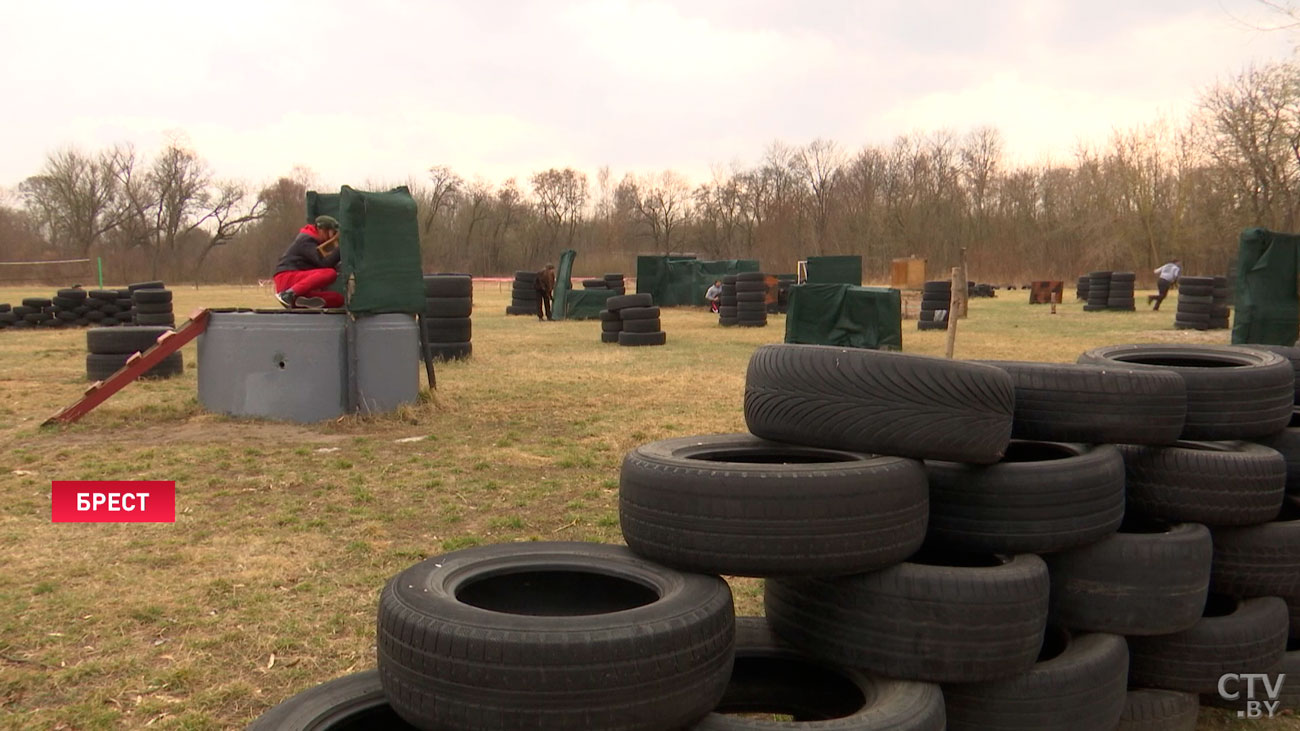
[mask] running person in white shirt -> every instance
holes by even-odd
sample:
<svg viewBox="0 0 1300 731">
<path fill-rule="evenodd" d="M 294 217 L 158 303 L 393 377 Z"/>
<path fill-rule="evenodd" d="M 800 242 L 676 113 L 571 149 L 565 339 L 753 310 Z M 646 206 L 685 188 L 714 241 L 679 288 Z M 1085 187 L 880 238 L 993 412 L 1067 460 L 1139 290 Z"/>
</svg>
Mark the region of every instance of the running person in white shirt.
<svg viewBox="0 0 1300 731">
<path fill-rule="evenodd" d="M 1159 277 L 1157 283 L 1158 295 L 1148 295 L 1148 304 L 1154 303 L 1153 311 L 1158 311 L 1161 304 L 1167 296 L 1170 286 L 1177 281 L 1181 274 L 1180 259 L 1173 259 L 1153 272 Z"/>
</svg>

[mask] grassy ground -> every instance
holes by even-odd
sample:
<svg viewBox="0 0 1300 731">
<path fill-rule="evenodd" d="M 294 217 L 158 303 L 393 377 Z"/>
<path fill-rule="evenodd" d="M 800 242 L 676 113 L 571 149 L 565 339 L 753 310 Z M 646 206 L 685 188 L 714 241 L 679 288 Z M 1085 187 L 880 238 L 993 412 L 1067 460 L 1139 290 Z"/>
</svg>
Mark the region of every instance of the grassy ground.
<svg viewBox="0 0 1300 731">
<path fill-rule="evenodd" d="M 636 444 L 674 436 L 743 431 L 742 396 L 746 361 L 757 345 L 782 340 L 785 318 L 775 315 L 764 329 L 722 329 L 702 307 L 665 310 L 666 348 L 602 346 L 596 322 L 540 323 L 533 318 L 503 316 L 509 291 L 492 282 L 477 286 L 473 360 L 439 366 L 437 393 L 395 415 L 304 426 L 237 420 L 203 412 L 196 400 L 195 346 L 185 347 L 185 376 L 169 381 L 133 384 L 72 428 L 39 429 L 41 420 L 76 399 L 84 388 L 84 332 L 0 331 L 0 646 L 0 728 L 106 728 L 218 729 L 242 726 L 270 706 L 307 686 L 374 664 L 374 608 L 385 579 L 427 556 L 480 543 L 540 540 L 618 541 L 617 477 L 621 456 Z M 1024 304 L 1028 293 L 1013 292 L 995 300 L 976 300 L 959 328 L 958 357 L 1069 361 L 1087 347 L 1122 341 L 1227 342 L 1228 332 L 1173 331 L 1173 299 L 1161 313 L 1083 313 L 1079 304 L 1062 305 L 1058 314 Z M 50 480 L 107 478 L 176 480 L 179 512 L 175 525 L 51 525 Z M 203 306 L 270 306 L 269 294 L 246 288 L 177 289 L 178 314 Z M 903 330 L 907 352 L 941 354 L 945 333 L 918 333 L 910 320 Z M 761 583 L 734 580 L 738 612 L 761 612 Z M 1255 727 L 1205 710 L 1199 729 Z M 0 303 L 50 293 L 44 289 L 0 289 Z M 1300 728 L 1288 718 L 1256 726 Z"/>
</svg>

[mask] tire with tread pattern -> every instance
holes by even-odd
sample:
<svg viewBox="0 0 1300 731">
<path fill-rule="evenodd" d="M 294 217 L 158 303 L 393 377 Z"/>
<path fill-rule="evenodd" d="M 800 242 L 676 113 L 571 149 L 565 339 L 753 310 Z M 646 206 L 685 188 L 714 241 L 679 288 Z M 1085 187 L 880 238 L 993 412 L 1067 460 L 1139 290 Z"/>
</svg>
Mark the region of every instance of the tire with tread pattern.
<svg viewBox="0 0 1300 731">
<path fill-rule="evenodd" d="M 172 302 L 173 293 L 169 290 L 163 289 L 138 289 L 133 292 L 132 297 L 133 301 L 138 305 L 143 304 L 162 304 Z"/>
<path fill-rule="evenodd" d="M 944 731 L 945 721 L 942 695 L 939 686 L 921 682 L 892 680 L 829 665 L 801 653 L 774 634 L 763 617 L 737 617 L 735 664 L 729 685 L 717 709 L 689 731 L 769 731 L 804 728 L 832 731 Z M 793 724 L 761 717 L 757 714 L 791 716 L 801 720 Z"/>
<path fill-rule="evenodd" d="M 426 298 L 472 298 L 473 288 L 472 279 L 469 275 L 461 274 L 432 274 L 423 276 L 424 288 Z"/>
<path fill-rule="evenodd" d="M 980 361 L 1007 371 L 1015 382 L 1015 406 L 1012 434 L 1015 438 L 1088 443 L 1165 445 L 1177 441 L 1183 428 L 1187 409 L 1186 385 L 1180 375 L 1167 371 L 1115 368 L 1086 365 L 1037 363 L 1009 361 Z"/>
<path fill-rule="evenodd" d="M 1215 693 L 1219 679 L 1226 673 L 1260 673 L 1269 671 L 1283 659 L 1287 642 L 1289 620 L 1286 603 L 1276 596 L 1239 601 L 1211 593 L 1201 620 L 1191 628 L 1182 632 L 1158 636 L 1129 638 L 1131 660 L 1129 682 L 1138 687 L 1160 688 L 1195 693 Z"/>
<path fill-rule="evenodd" d="M 451 318 L 470 317 L 472 313 L 472 299 L 468 297 L 426 297 L 425 314 L 430 317 L 441 318 Z"/>
<path fill-rule="evenodd" d="M 416 727 L 407 724 L 391 709 L 384 694 L 377 670 L 369 670 L 338 678 L 304 690 L 270 709 L 252 722 L 246 731 L 360 731 L 364 729 L 384 729 L 392 731 L 417 731 Z"/>
<path fill-rule="evenodd" d="M 913 460 L 773 443 L 747 434 L 684 437 L 645 444 L 626 454 L 620 473 L 619 515 L 625 542 L 638 555 L 683 570 L 703 573 L 753 576 L 840 575 L 881 569 L 900 562 L 919 549 L 926 534 L 927 511 L 926 478 L 921 465 Z"/>
<path fill-rule="evenodd" d="M 649 307 L 653 306 L 653 299 L 651 295 L 647 293 L 639 293 L 641 294 L 623 295 L 618 295 L 610 297 L 606 301 L 605 308 L 610 311 L 616 311 L 632 307 Z"/>
<path fill-rule="evenodd" d="M 1009 444 L 1014 403 L 1014 385 L 1008 373 L 991 366 L 917 355 L 827 346 L 778 344 L 760 346 L 748 362 L 743 413 L 750 432 L 765 439 L 862 452 L 986 464 L 999 461 Z"/>
<path fill-rule="evenodd" d="M 1200 620 L 1210 584 L 1210 562 L 1213 552 L 1210 531 L 1203 525 L 1192 523 L 1171 525 L 1132 521 L 1115 534 L 1096 543 L 1046 556 L 1052 585 L 1051 621 L 1071 629 L 1135 636 L 1166 634 L 1187 630 Z"/>
<path fill-rule="evenodd" d="M 408 722 L 423 728 L 509 728 L 566 731 L 582 728 L 656 731 L 689 726 L 708 714 L 722 698 L 730 677 L 734 650 L 734 611 L 729 586 L 719 577 L 680 573 L 638 558 L 623 546 L 576 543 L 491 544 L 430 558 L 399 573 L 382 589 L 378 615 L 378 672 L 391 707 Z M 491 672 L 484 672 L 484 658 L 493 658 Z"/>
<path fill-rule="evenodd" d="M 159 337 L 167 332 L 170 328 L 151 326 L 127 326 L 108 331 L 96 329 L 88 330 L 86 334 L 87 349 L 89 353 L 104 354 L 122 354 L 127 355 L 145 350 L 153 346 Z"/>
<path fill-rule="evenodd" d="M 1279 515 L 1269 522 L 1251 526 L 1217 528 L 1213 530 L 1213 559 L 1211 579 L 1211 592 L 1239 597 L 1257 597 L 1266 596 L 1289 597 L 1300 596 L 1300 507 L 1292 500 L 1285 500 Z"/>
<path fill-rule="evenodd" d="M 659 319 L 633 319 L 629 320 L 624 320 L 620 323 L 622 327 L 622 332 L 633 333 L 654 333 L 661 330 L 661 324 Z"/>
<path fill-rule="evenodd" d="M 1286 467 L 1283 457 L 1273 449 L 1247 442 L 1180 442 L 1168 447 L 1118 446 L 1125 462 L 1126 478 L 1126 514 L 1136 518 L 1170 522 L 1191 522 L 1214 526 L 1253 525 L 1269 521 L 1279 513 L 1285 493 Z"/>
<path fill-rule="evenodd" d="M 883 675 L 936 682 L 975 682 L 1012 677 L 1033 667 L 1046 629 L 1049 589 L 1048 569 L 1040 557 L 1030 554 L 1008 557 L 965 553 L 933 556 L 922 550 L 909 561 L 875 572 L 835 578 L 796 577 L 767 579 L 763 603 L 768 621 L 780 637 L 806 653 L 846 667 L 858 668 Z"/>
<path fill-rule="evenodd" d="M 618 310 L 618 317 L 624 321 L 641 319 L 648 320 L 652 319 L 656 320 L 661 317 L 661 311 L 659 306 L 650 306 L 648 307 L 628 307 Z"/>
<path fill-rule="evenodd" d="M 999 553 L 1046 553 L 1091 544 L 1115 533 L 1123 520 L 1125 501 L 1125 472 L 1123 458 L 1114 446 L 1012 439 L 1001 462 L 985 466 L 927 459 L 925 465 L 930 487 L 930 517 L 927 540 L 955 549 Z"/>
<path fill-rule="evenodd" d="M 1119 635 L 1095 633 L 1072 636 L 1061 630 L 1049 629 L 1039 661 L 1024 673 L 1005 680 L 966 684 L 944 684 L 943 689 L 948 731 L 1039 731 L 1045 729 L 1060 731 L 1091 731 L 1114 728 L 1124 711 L 1129 654 L 1125 639 Z"/>
<path fill-rule="evenodd" d="M 1286 465 L 1286 492 L 1291 495 L 1300 494 L 1300 409 L 1295 409 L 1289 427 L 1276 434 L 1255 439 L 1255 442 L 1279 452 L 1284 458 Z"/>
<path fill-rule="evenodd" d="M 1161 344 L 1105 346 L 1087 351 L 1079 357 L 1079 362 L 1115 367 L 1172 370 L 1183 377 L 1187 388 L 1188 408 L 1182 439 L 1202 440 L 1248 439 L 1276 433 L 1288 425 L 1295 399 L 1295 378 L 1292 363 L 1276 353 L 1232 346 Z"/>
<path fill-rule="evenodd" d="M 654 346 L 666 344 L 666 333 L 662 331 L 642 333 L 623 331 L 618 334 L 618 344 L 621 346 Z"/>
</svg>

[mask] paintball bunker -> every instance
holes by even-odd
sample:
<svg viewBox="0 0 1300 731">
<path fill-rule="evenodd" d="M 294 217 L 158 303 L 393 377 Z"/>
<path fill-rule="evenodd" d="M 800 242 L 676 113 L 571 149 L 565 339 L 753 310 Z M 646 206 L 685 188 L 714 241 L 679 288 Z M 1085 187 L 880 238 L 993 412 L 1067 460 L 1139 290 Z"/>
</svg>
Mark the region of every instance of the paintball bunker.
<svg viewBox="0 0 1300 731">
<path fill-rule="evenodd" d="M 353 318 L 341 311 L 266 312 L 262 311 L 212 311 L 206 332 L 198 337 L 198 388 L 200 404 L 210 411 L 248 417 L 258 417 L 307 423 L 337 418 L 349 413 L 375 414 L 388 412 L 418 399 L 420 358 L 418 330 L 414 317 L 407 314 L 385 314 Z"/>
</svg>

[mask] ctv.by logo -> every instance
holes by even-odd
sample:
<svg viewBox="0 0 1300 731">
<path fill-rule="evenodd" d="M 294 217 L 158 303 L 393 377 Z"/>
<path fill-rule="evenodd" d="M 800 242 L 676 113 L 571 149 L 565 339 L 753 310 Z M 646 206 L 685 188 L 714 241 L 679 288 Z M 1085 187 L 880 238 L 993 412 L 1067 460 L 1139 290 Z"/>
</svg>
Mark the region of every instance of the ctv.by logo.
<svg viewBox="0 0 1300 731">
<path fill-rule="evenodd" d="M 1237 701 L 1242 698 L 1242 689 L 1243 683 L 1245 688 L 1245 710 L 1237 710 L 1236 717 L 1250 719 L 1273 718 L 1280 705 L 1280 694 L 1286 674 L 1276 674 L 1276 682 L 1270 682 L 1270 675 L 1261 673 L 1243 674 L 1229 673 L 1220 677 L 1217 688 L 1219 696 L 1226 701 Z M 1266 700 L 1258 700 L 1256 681 L 1260 681 Z M 1228 689 L 1231 683 L 1234 690 Z"/>
</svg>

